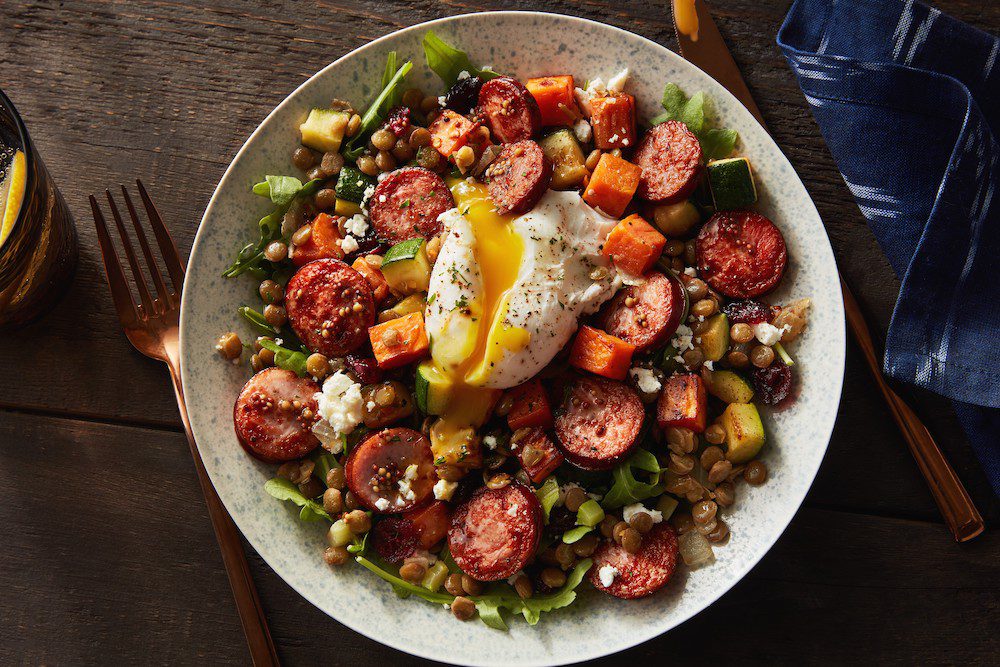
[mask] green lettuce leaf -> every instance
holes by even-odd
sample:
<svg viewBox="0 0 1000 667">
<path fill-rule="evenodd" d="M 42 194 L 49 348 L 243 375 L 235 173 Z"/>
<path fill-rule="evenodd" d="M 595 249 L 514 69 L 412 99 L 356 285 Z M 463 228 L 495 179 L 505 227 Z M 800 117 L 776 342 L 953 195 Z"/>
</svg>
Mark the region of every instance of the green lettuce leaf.
<svg viewBox="0 0 1000 667">
<path fill-rule="evenodd" d="M 307 191 L 319 186 L 320 180 L 316 179 L 304 184 L 297 178 L 289 176 L 273 175 L 266 175 L 265 180 L 253 186 L 252 191 L 258 195 L 268 197 L 279 207 L 287 207 L 291 204 L 292 200 L 306 189 Z"/>
<path fill-rule="evenodd" d="M 507 609 L 511 614 L 520 613 L 529 625 L 537 625 L 541 614 L 568 606 L 577 598 L 575 591 L 592 565 L 592 559 L 580 560 L 567 577 L 567 581 L 560 589 L 547 595 L 541 595 L 522 600 L 509 586 L 503 585 L 486 594 L 473 598 L 481 619 L 487 626 L 500 630 L 508 630 L 500 609 Z"/>
<path fill-rule="evenodd" d="M 472 76 L 477 76 L 484 81 L 500 75 L 487 68 L 479 68 L 472 64 L 467 54 L 444 41 L 435 35 L 432 31 L 428 31 L 423 38 L 423 50 L 428 67 L 438 75 L 448 89 L 456 83 L 461 72 L 466 71 Z"/>
<path fill-rule="evenodd" d="M 283 501 L 290 501 L 301 508 L 299 520 L 308 521 L 316 521 L 325 520 L 332 523 L 333 519 L 324 509 L 322 505 L 304 496 L 295 484 L 285 478 L 274 478 L 267 481 L 264 486 L 265 492 L 277 499 Z"/>
<path fill-rule="evenodd" d="M 601 502 L 602 506 L 609 509 L 614 509 L 662 494 L 665 486 L 661 483 L 662 472 L 666 469 L 661 469 L 654 455 L 643 449 L 638 449 L 631 457 L 616 467 L 612 474 L 613 483 L 611 489 Z M 649 482 L 639 481 L 636 477 L 636 471 L 648 473 Z"/>
<path fill-rule="evenodd" d="M 720 128 L 712 128 L 703 132 L 699 139 L 706 159 L 723 159 L 729 156 L 732 152 L 738 139 L 738 134 L 735 130 Z"/>
</svg>

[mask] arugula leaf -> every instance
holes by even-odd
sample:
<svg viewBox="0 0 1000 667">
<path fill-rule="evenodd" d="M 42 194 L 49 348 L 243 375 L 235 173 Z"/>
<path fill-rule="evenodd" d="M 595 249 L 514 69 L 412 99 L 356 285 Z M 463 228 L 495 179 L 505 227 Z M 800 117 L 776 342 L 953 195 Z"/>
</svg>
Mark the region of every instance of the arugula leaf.
<svg viewBox="0 0 1000 667">
<path fill-rule="evenodd" d="M 397 576 L 396 576 L 385 570 L 363 556 L 360 555 L 355 557 L 356 562 L 391 584 L 396 591 L 402 590 L 409 594 L 415 595 L 430 602 L 440 604 L 451 604 L 454 600 L 454 596 L 446 593 L 439 593 L 433 592 L 419 585 L 408 582 Z"/>
<path fill-rule="evenodd" d="M 327 477 L 330 470 L 341 467 L 332 453 L 318 448 L 312 458 L 315 464 L 314 473 L 325 485 Z"/>
<path fill-rule="evenodd" d="M 307 356 L 304 352 L 293 350 L 281 346 L 272 340 L 260 340 L 260 346 L 274 353 L 275 359 L 275 365 L 281 368 L 293 371 L 301 377 L 305 377 L 307 374 L 306 366 Z"/>
<path fill-rule="evenodd" d="M 738 139 L 738 133 L 734 130 L 722 128 L 706 128 L 706 117 L 710 115 L 711 101 L 704 93 L 699 91 L 689 99 L 676 84 L 668 83 L 665 87 L 661 102 L 664 112 L 651 119 L 650 125 L 656 125 L 669 120 L 683 121 L 699 140 L 705 160 L 725 158 L 731 153 Z"/>
<path fill-rule="evenodd" d="M 370 135 L 385 119 L 388 112 L 401 94 L 401 84 L 404 78 L 412 68 L 413 63 L 407 60 L 400 68 L 394 69 L 397 57 L 396 52 L 392 51 L 388 54 L 387 65 L 382 78 L 382 88 L 379 94 L 366 110 L 361 119 L 360 128 L 355 136 L 347 143 L 342 151 L 343 155 L 352 160 L 356 160 L 364 150 Z M 389 71 L 394 72 L 390 77 Z"/>
<path fill-rule="evenodd" d="M 553 475 L 546 479 L 542 485 L 534 491 L 537 497 L 542 506 L 545 524 L 548 524 L 550 513 L 552 508 L 559 498 L 559 485 L 556 477 Z"/>
<path fill-rule="evenodd" d="M 286 207 L 291 204 L 292 200 L 306 188 L 310 188 L 321 183 L 319 178 L 304 184 L 297 178 L 289 176 L 273 175 L 266 175 L 265 180 L 253 186 L 252 191 L 258 195 L 268 197 L 279 207 Z"/>
<path fill-rule="evenodd" d="M 590 558 L 579 561 L 568 575 L 566 583 L 559 590 L 547 595 L 536 596 L 523 600 L 507 586 L 500 587 L 486 594 L 474 598 L 481 620 L 490 627 L 500 630 L 507 630 L 508 628 L 500 612 L 501 607 L 513 613 L 520 613 L 530 626 L 538 623 L 541 613 L 548 612 L 568 606 L 576 599 L 575 589 L 582 581 L 593 562 Z"/>
<path fill-rule="evenodd" d="M 605 508 L 614 509 L 662 494 L 664 490 L 664 485 L 660 483 L 663 470 L 653 454 L 643 449 L 638 449 L 631 457 L 616 467 L 612 474 L 613 483 L 612 487 L 601 503 Z M 636 479 L 633 469 L 650 474 L 650 482 L 641 482 Z"/>
<path fill-rule="evenodd" d="M 355 536 L 352 544 L 347 546 L 347 551 L 352 554 L 356 554 L 360 557 L 363 556 L 366 550 L 369 532 L 364 533 L 362 537 Z"/>
<path fill-rule="evenodd" d="M 267 481 L 264 486 L 265 492 L 277 499 L 283 501 L 289 501 L 302 508 L 299 515 L 300 520 L 312 522 L 322 520 L 333 521 L 332 517 L 325 511 L 322 505 L 304 496 L 297 486 L 289 480 L 277 477 Z"/>
<path fill-rule="evenodd" d="M 499 74 L 487 68 L 479 68 L 472 64 L 467 54 L 444 41 L 435 35 L 432 31 L 428 31 L 423 38 L 423 47 L 425 57 L 428 67 L 440 77 L 448 89 L 456 83 L 461 72 L 466 71 L 472 76 L 477 76 L 484 81 L 497 77 Z"/>
<path fill-rule="evenodd" d="M 243 306 L 238 309 L 238 313 L 245 319 L 255 328 L 267 335 L 273 335 L 279 331 L 269 324 L 261 313 L 248 306 Z"/>
</svg>

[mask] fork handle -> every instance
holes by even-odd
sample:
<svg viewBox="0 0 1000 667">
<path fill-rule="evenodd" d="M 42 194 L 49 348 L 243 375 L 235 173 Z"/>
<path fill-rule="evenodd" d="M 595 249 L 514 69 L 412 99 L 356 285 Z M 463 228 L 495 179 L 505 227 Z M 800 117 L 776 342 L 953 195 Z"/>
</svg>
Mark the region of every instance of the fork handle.
<svg viewBox="0 0 1000 667">
<path fill-rule="evenodd" d="M 242 545 L 238 529 L 214 489 L 195 443 L 186 408 L 179 370 L 171 358 L 168 365 L 186 436 L 216 537 L 219 544 L 226 572 L 235 598 L 237 609 L 255 667 L 279 667 L 280 663 L 263 608 L 251 575 Z"/>
<path fill-rule="evenodd" d="M 842 277 L 841 282 L 847 319 L 868 366 L 921 472 L 925 478 L 932 495 L 956 541 L 963 542 L 970 540 L 982 533 L 984 529 L 983 520 L 964 486 L 925 426 L 909 406 L 890 387 L 882 375 L 871 335 L 862 315 L 858 304 Z"/>
</svg>

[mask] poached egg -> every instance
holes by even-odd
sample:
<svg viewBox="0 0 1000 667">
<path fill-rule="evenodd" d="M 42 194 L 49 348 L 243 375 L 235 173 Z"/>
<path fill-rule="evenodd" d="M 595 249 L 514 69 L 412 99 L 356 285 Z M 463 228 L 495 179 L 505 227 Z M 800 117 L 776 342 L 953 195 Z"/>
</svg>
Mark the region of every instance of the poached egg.
<svg viewBox="0 0 1000 667">
<path fill-rule="evenodd" d="M 435 370 L 448 378 L 453 387 L 438 432 L 480 427 L 501 392 L 533 377 L 554 358 L 576 331 L 579 317 L 595 312 L 622 284 L 611 264 L 599 251 L 617 220 L 606 217 L 585 203 L 577 192 L 548 190 L 532 210 L 519 216 L 498 214 L 485 186 L 470 180 L 457 180 L 450 185 L 457 206 L 440 216 L 446 232 L 430 280 L 425 318 Z"/>
</svg>

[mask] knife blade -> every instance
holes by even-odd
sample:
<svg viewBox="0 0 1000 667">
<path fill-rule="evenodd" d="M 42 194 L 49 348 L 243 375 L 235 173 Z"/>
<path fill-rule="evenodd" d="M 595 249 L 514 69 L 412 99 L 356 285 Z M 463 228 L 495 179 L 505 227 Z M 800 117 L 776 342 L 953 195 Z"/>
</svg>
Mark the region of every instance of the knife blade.
<svg viewBox="0 0 1000 667">
<path fill-rule="evenodd" d="M 920 419 L 898 394 L 888 384 L 882 374 L 871 334 L 859 306 L 841 275 L 840 280 L 848 325 L 864 353 L 865 361 L 929 487 L 933 497 L 956 541 L 964 543 L 985 531 L 982 517 L 961 481 Z M 764 120 L 737 66 L 710 13 L 705 0 L 671 0 L 673 23 L 682 56 L 712 77 L 744 105 L 766 131 Z"/>
<path fill-rule="evenodd" d="M 680 47 L 681 55 L 711 76 L 724 87 L 745 106 L 761 125 L 766 127 L 762 115 L 753 98 L 714 21 L 704 0 L 672 0 L 671 5 L 675 33 Z"/>
</svg>

